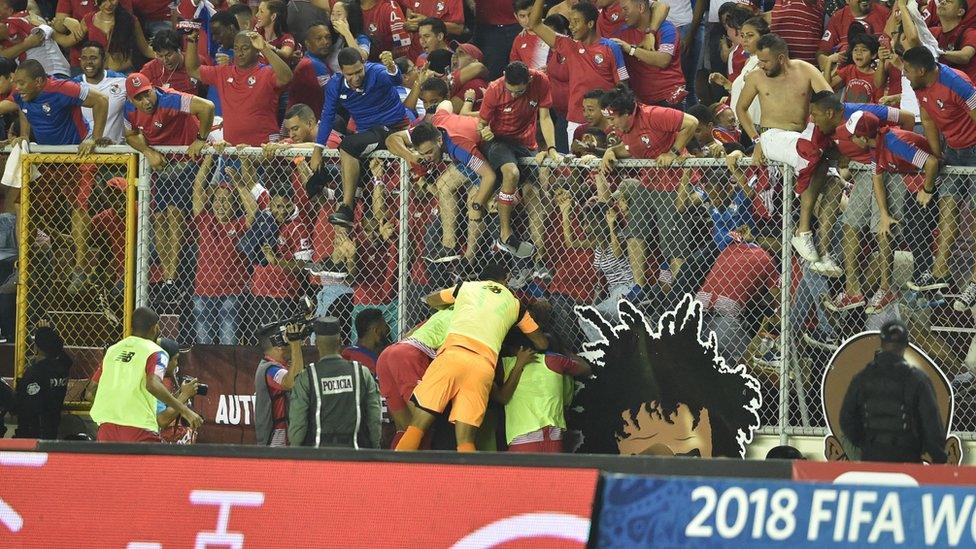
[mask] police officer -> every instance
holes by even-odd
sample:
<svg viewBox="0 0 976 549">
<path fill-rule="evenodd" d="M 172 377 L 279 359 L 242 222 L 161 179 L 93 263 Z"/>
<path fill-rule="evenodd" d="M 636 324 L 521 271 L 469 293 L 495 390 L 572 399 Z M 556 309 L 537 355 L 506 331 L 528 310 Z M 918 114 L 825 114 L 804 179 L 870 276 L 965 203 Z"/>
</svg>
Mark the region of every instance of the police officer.
<svg viewBox="0 0 976 549">
<path fill-rule="evenodd" d="M 320 358 L 318 362 L 308 367 L 297 379 L 291 395 L 289 411 L 288 437 L 290 444 L 320 447 L 379 448 L 381 431 L 381 412 L 379 391 L 370 371 L 358 362 L 345 360 L 340 357 L 340 325 L 335 317 L 321 317 L 315 321 L 315 342 Z"/>
<path fill-rule="evenodd" d="M 62 338 L 44 321 L 40 321 L 33 338 L 36 359 L 26 369 L 16 385 L 16 407 L 18 423 L 14 438 L 28 438 L 57 439 L 63 403 L 67 388 L 69 370 L 72 365 L 72 359 L 65 353 Z"/>
<path fill-rule="evenodd" d="M 840 421 L 843 432 L 851 443 L 861 451 L 861 459 L 865 461 L 894 462 L 922 462 L 922 454 L 927 453 L 934 463 L 946 463 L 947 457 L 944 447 L 945 433 L 931 381 L 923 371 L 909 365 L 903 358 L 909 343 L 908 328 L 899 320 L 890 320 L 883 325 L 880 332 L 881 346 L 873 361 L 854 377 L 843 402 Z"/>
</svg>

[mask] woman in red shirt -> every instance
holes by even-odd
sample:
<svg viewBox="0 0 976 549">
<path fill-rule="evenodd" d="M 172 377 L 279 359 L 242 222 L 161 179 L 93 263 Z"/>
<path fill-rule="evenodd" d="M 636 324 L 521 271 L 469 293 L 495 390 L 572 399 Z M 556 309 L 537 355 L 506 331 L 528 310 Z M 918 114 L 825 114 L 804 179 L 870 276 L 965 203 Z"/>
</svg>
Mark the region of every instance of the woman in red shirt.
<svg viewBox="0 0 976 549">
<path fill-rule="evenodd" d="M 254 30 L 262 35 L 267 43 L 274 49 L 275 53 L 290 65 L 295 65 L 301 56 L 300 48 L 296 43 L 292 35 L 288 33 L 286 24 L 287 14 L 287 9 L 285 4 L 279 0 L 264 0 L 259 5 L 255 15 L 256 22 Z M 263 56 L 258 61 L 267 64 Z"/>
<path fill-rule="evenodd" d="M 155 59 L 155 54 L 148 44 L 139 22 L 130 11 L 118 6 L 118 0 L 96 0 L 97 10 L 86 15 L 80 24 L 84 34 L 76 40 L 68 40 L 67 46 L 73 46 L 85 39 L 101 44 L 107 52 L 106 69 L 129 74 L 135 68 L 134 58 L 141 55 L 145 59 Z M 72 65 L 76 64 L 72 55 Z"/>
</svg>

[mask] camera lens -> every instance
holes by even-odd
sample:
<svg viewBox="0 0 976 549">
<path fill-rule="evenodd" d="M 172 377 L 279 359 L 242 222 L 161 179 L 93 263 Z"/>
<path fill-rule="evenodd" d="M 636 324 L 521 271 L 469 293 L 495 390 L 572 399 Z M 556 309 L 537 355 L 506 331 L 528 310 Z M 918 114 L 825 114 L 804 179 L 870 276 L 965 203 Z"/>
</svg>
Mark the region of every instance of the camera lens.
<svg viewBox="0 0 976 549">
<path fill-rule="evenodd" d="M 207 384 L 200 383 L 198 385 L 196 394 L 200 396 L 206 396 L 208 393 L 209 388 Z"/>
</svg>

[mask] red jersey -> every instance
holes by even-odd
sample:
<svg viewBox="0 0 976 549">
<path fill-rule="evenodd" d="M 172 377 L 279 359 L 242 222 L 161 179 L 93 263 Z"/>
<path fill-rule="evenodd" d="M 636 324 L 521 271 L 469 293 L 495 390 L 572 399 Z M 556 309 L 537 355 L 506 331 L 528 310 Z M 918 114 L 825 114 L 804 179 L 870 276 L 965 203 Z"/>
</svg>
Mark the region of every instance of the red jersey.
<svg viewBox="0 0 976 549">
<path fill-rule="evenodd" d="M 22 42 L 31 32 L 36 27 L 28 20 L 29 14 L 26 12 L 18 12 L 4 19 L 2 23 L 6 26 L 7 32 L 7 38 L 0 43 L 5 48 L 9 48 Z M 17 59 L 23 61 L 26 57 L 26 52 L 22 52 Z"/>
<path fill-rule="evenodd" d="M 170 17 L 170 0 L 132 0 L 132 5 L 141 22 L 147 22 L 168 21 Z"/>
<path fill-rule="evenodd" d="M 390 303 L 394 298 L 394 286 L 396 267 L 395 245 L 378 237 L 373 239 L 363 236 L 358 241 L 356 247 L 356 274 L 354 281 L 353 303 L 362 305 Z"/>
<path fill-rule="evenodd" d="M 671 60 L 665 68 L 659 68 L 641 61 L 635 56 L 626 56 L 626 64 L 630 79 L 629 83 L 639 102 L 651 104 L 662 102 L 677 104 L 687 95 L 685 88 L 686 81 L 681 66 L 680 36 L 673 23 L 665 21 L 655 34 L 655 51 L 671 55 Z M 618 33 L 619 37 L 630 44 L 639 44 L 645 39 L 646 33 L 634 28 L 625 28 Z"/>
<path fill-rule="evenodd" d="M 331 75 L 326 69 L 326 65 L 317 59 L 312 59 L 307 53 L 297 64 L 293 70 L 293 76 L 289 86 L 288 100 L 286 110 L 299 103 L 305 104 L 311 108 L 313 112 L 317 114 L 321 113 L 324 101 L 324 87 Z"/>
<path fill-rule="evenodd" d="M 142 133 L 149 145 L 190 145 L 199 136 L 200 130 L 199 120 L 190 111 L 190 106 L 193 96 L 177 91 L 154 88 L 153 91 L 157 97 L 156 107 L 151 114 L 144 113 L 137 108 L 128 100 L 123 108 L 123 124 L 127 130 L 137 130 Z"/>
<path fill-rule="evenodd" d="M 224 138 L 228 143 L 258 146 L 279 140 L 279 126 L 276 117 L 279 97 L 282 90 L 278 85 L 274 72 L 270 66 L 258 64 L 246 69 L 242 69 L 233 64 L 219 66 L 200 66 L 201 82 L 216 87 L 223 111 Z"/>
<path fill-rule="evenodd" d="M 467 166 L 473 170 L 479 169 L 483 164 L 484 158 L 478 147 L 481 142 L 481 136 L 477 128 L 479 118 L 451 113 L 445 110 L 437 110 L 430 118 L 430 122 L 444 133 L 443 144 L 444 151 L 456 162 Z"/>
<path fill-rule="evenodd" d="M 846 51 L 849 28 L 855 21 L 861 23 L 868 33 L 876 36 L 882 33 L 890 13 L 889 8 L 878 2 L 872 2 L 872 10 L 862 17 L 855 17 L 849 5 L 832 14 L 828 22 L 827 27 L 821 39 L 818 47 L 819 51 L 825 52 Z"/>
<path fill-rule="evenodd" d="M 816 64 L 816 55 L 823 33 L 824 9 L 824 0 L 776 0 L 772 12 L 770 30 L 781 37 L 788 44 L 790 59 L 797 59 Z"/>
<path fill-rule="evenodd" d="M 569 96 L 569 66 L 566 61 L 565 57 L 550 49 L 548 56 L 546 71 L 550 79 L 550 84 L 553 101 L 553 109 L 565 118 L 568 112 Z"/>
<path fill-rule="evenodd" d="M 189 76 L 186 70 L 185 64 L 181 63 L 177 69 L 173 71 L 166 69 L 163 63 L 158 59 L 153 59 L 146 63 L 139 72 L 148 77 L 154 86 L 166 88 L 170 88 L 177 91 L 194 95 L 199 94 L 199 81 Z M 207 65 L 201 56 L 200 66 Z"/>
<path fill-rule="evenodd" d="M 844 102 L 861 103 L 871 103 L 876 102 L 882 97 L 884 90 L 874 86 L 874 73 L 868 73 L 861 70 L 854 64 L 849 64 L 840 67 L 837 71 L 845 87 L 844 98 Z"/>
<path fill-rule="evenodd" d="M 295 298 L 299 296 L 301 289 L 301 282 L 300 275 L 277 265 L 255 265 L 252 280 L 252 293 L 256 296 L 279 298 Z M 311 245 L 307 228 L 303 220 L 299 217 L 284 224 L 278 231 L 277 242 L 274 250 L 277 257 L 287 260 L 311 261 Z"/>
<path fill-rule="evenodd" d="M 844 103 L 842 122 L 829 136 L 834 142 L 840 154 L 852 160 L 865 164 L 870 164 L 872 160 L 870 151 L 860 148 L 852 142 L 850 133 L 846 127 L 846 123 L 855 112 L 862 111 L 868 112 L 878 117 L 882 127 L 899 124 L 900 110 L 896 108 L 873 104 L 864 104 Z M 822 135 L 819 128 L 814 128 L 815 141 L 819 141 L 819 135 Z"/>
<path fill-rule="evenodd" d="M 90 236 L 93 240 L 102 244 L 104 248 L 96 248 L 96 253 L 103 252 L 106 256 L 107 264 L 100 263 L 99 267 L 103 269 L 108 279 L 114 282 L 122 281 L 124 277 L 125 264 L 126 230 L 124 217 L 113 209 L 109 208 L 102 211 L 95 215 L 91 220 Z"/>
<path fill-rule="evenodd" d="M 489 85 L 484 78 L 478 77 L 472 79 L 464 83 L 460 83 L 460 71 L 456 70 L 449 75 L 447 79 L 449 84 L 451 97 L 455 97 L 463 99 L 464 95 L 467 90 L 475 90 L 475 100 L 472 108 L 479 109 L 484 93 L 482 90 Z"/>
<path fill-rule="evenodd" d="M 526 30 L 522 30 L 516 37 L 512 45 L 509 58 L 510 62 L 519 61 L 523 63 L 530 69 L 535 69 L 545 72 L 550 50 L 549 46 L 536 35 Z"/>
<path fill-rule="evenodd" d="M 934 122 L 943 134 L 949 147 L 960 149 L 976 146 L 976 122 L 970 116 L 970 111 L 976 108 L 976 90 L 969 78 L 960 71 L 940 63 L 937 65 L 938 76 L 935 82 L 925 88 L 915 91 L 920 106 Z"/>
<path fill-rule="evenodd" d="M 729 81 L 734 81 L 739 75 L 744 67 L 750 56 L 750 54 L 741 45 L 736 44 L 730 52 L 729 55 L 727 70 L 727 77 Z"/>
<path fill-rule="evenodd" d="M 625 144 L 630 155 L 636 159 L 654 159 L 674 146 L 677 134 L 680 130 L 684 115 L 682 111 L 670 108 L 644 105 L 639 104 L 635 113 L 631 130 L 625 133 L 620 132 L 621 143 Z"/>
<path fill-rule="evenodd" d="M 881 129 L 878 134 L 874 154 L 875 174 L 889 173 L 908 174 L 916 174 L 923 169 L 926 162 L 933 154 L 925 136 L 898 128 L 892 127 Z M 909 192 L 916 193 L 924 187 L 924 178 L 918 177 L 905 177 L 904 181 Z"/>
<path fill-rule="evenodd" d="M 544 73 L 530 69 L 530 83 L 522 95 L 515 97 L 506 89 L 504 76 L 495 80 L 487 87 L 479 113 L 480 118 L 488 124 L 494 135 L 509 138 L 531 150 L 537 149 L 536 132 L 539 108 L 550 108 L 552 104 L 549 80 Z"/>
<path fill-rule="evenodd" d="M 369 37 L 371 44 L 369 60 L 374 61 L 379 61 L 379 54 L 383 51 L 391 51 L 395 57 L 405 55 L 412 42 L 410 34 L 405 30 L 404 25 L 405 18 L 402 9 L 392 0 L 379 0 L 376 5 L 369 9 L 363 9 L 364 33 Z"/>
<path fill-rule="evenodd" d="M 940 22 L 937 16 L 937 0 L 929 0 L 926 6 L 919 5 L 920 13 L 925 20 L 929 28 L 939 26 Z M 959 26 L 963 28 L 968 28 L 976 26 L 976 10 L 972 9 L 967 9 L 964 14 Z"/>
<path fill-rule="evenodd" d="M 80 21 L 87 15 L 95 12 L 97 8 L 95 0 L 58 0 L 56 8 L 56 13 L 62 13 Z M 128 11 L 132 12 L 133 8 L 132 0 L 120 0 L 118 3 L 119 6 L 124 8 Z"/>
<path fill-rule="evenodd" d="M 563 35 L 556 35 L 553 49 L 565 58 L 569 71 L 569 89 L 568 120 L 577 123 L 585 122 L 582 112 L 582 99 L 584 94 L 593 89 L 601 89 L 608 90 L 618 83 L 630 77 L 620 47 L 609 39 L 601 38 L 591 44 L 586 44 Z"/>
<path fill-rule="evenodd" d="M 720 298 L 728 299 L 743 308 L 762 291 L 767 291 L 777 287 L 779 283 L 779 276 L 771 255 L 758 245 L 745 243 L 733 242 L 722 251 L 706 278 L 700 292 L 708 297 L 708 302 L 703 304 L 708 308 L 712 308 Z"/>
<path fill-rule="evenodd" d="M 344 348 L 339 355 L 344 359 L 350 361 L 355 361 L 366 367 L 376 377 L 376 365 L 378 357 L 374 352 L 367 348 L 358 345 L 355 345 Z"/>
<path fill-rule="evenodd" d="M 193 218 L 193 227 L 196 234 L 197 254 L 196 260 L 195 295 L 206 297 L 215 297 L 239 295 L 245 291 L 248 281 L 248 269 L 245 257 L 237 248 L 237 243 L 246 229 L 246 220 L 242 217 L 222 223 L 209 211 L 205 209 Z"/>
<path fill-rule="evenodd" d="M 933 35 L 936 39 L 941 49 L 947 51 L 957 51 L 962 49 L 967 46 L 976 48 L 976 28 L 965 27 L 961 24 L 952 30 L 947 32 L 943 32 L 942 27 L 938 26 L 930 29 Z M 974 55 L 966 65 L 952 65 L 952 67 L 961 71 L 967 75 L 972 82 L 976 76 L 976 55 Z"/>
<path fill-rule="evenodd" d="M 487 25 L 496 26 L 517 24 L 512 4 L 509 0 L 478 0 L 475 4 L 475 14 L 477 23 L 481 25 Z"/>
<path fill-rule="evenodd" d="M 601 9 L 597 21 L 597 29 L 600 36 L 606 38 L 617 37 L 621 30 L 626 27 L 626 22 L 618 2 L 615 1 L 611 4 Z"/>
<path fill-rule="evenodd" d="M 293 36 L 289 33 L 284 33 L 267 42 L 274 48 L 281 49 L 286 46 L 292 48 L 293 52 L 291 56 L 282 59 L 288 64 L 293 67 L 302 56 L 302 49 L 300 44 L 297 44 Z M 258 54 L 258 62 L 261 64 L 268 64 L 267 58 L 262 54 Z M 255 28 L 254 30 L 263 36 L 264 29 Z"/>
</svg>

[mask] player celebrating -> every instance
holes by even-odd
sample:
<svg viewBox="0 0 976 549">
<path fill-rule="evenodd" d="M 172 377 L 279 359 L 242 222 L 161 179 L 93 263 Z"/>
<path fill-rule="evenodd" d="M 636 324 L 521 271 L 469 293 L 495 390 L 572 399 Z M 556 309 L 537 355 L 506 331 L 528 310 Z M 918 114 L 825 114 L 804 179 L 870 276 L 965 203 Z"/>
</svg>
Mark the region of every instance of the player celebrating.
<svg viewBox="0 0 976 549">
<path fill-rule="evenodd" d="M 489 263 L 483 271 L 480 281 L 468 282 L 428 295 L 426 301 L 430 306 L 440 309 L 452 304 L 455 310 L 443 345 L 414 391 L 410 408 L 412 421 L 395 449 L 399 451 L 417 449 L 426 431 L 435 420 L 435 414 L 440 414 L 451 404 L 450 420 L 455 424 L 459 452 L 475 452 L 474 439 L 476 430 L 481 425 L 486 409 L 501 345 L 508 331 L 515 325 L 525 333 L 537 350 L 544 350 L 548 344 L 547 338 L 519 301 L 506 286 L 509 275 L 507 268 L 497 263 Z"/>
</svg>

